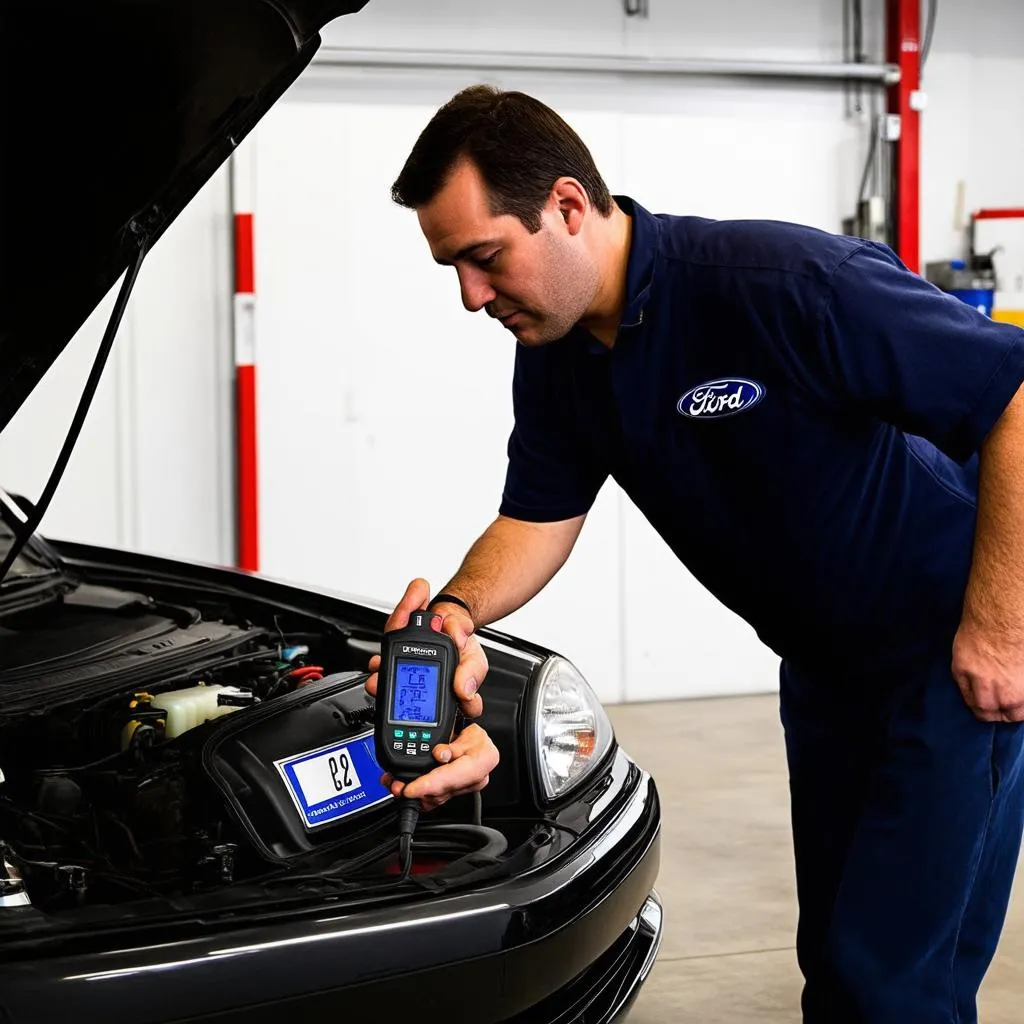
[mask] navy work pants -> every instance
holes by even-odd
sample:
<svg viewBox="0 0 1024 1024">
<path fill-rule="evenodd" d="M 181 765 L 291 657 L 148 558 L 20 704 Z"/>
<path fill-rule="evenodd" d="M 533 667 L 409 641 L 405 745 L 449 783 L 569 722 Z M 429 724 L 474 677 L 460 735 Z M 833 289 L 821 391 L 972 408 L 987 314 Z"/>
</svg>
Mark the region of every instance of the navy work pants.
<svg viewBox="0 0 1024 1024">
<path fill-rule="evenodd" d="M 967 708 L 944 656 L 899 678 L 822 678 L 784 663 L 781 674 L 781 714 L 786 736 L 799 907 L 797 956 L 805 981 L 802 1003 L 805 1024 L 975 1024 L 977 991 L 994 953 L 1004 919 L 1019 850 L 1024 816 L 1023 731 L 1021 725 L 982 723 Z"/>
</svg>

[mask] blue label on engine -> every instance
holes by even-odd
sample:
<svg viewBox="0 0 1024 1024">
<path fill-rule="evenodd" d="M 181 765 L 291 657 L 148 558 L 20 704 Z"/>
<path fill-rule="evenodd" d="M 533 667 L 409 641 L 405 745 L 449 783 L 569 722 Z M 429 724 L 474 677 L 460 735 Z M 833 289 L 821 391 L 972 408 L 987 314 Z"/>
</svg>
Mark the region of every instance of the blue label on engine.
<svg viewBox="0 0 1024 1024">
<path fill-rule="evenodd" d="M 373 730 L 348 740 L 294 755 L 274 762 L 282 776 L 304 825 L 309 829 L 324 826 L 393 798 L 380 781 L 382 772 L 375 758 Z"/>
</svg>

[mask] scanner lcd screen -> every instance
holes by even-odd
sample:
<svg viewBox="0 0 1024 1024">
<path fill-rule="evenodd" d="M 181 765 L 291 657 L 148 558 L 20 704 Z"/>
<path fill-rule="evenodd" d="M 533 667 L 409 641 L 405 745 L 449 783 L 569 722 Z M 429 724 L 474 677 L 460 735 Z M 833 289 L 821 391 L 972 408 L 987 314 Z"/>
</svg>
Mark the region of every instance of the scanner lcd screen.
<svg viewBox="0 0 1024 1024">
<path fill-rule="evenodd" d="M 440 666 L 434 662 L 397 660 L 396 665 L 392 721 L 401 722 L 436 724 L 437 719 Z"/>
</svg>

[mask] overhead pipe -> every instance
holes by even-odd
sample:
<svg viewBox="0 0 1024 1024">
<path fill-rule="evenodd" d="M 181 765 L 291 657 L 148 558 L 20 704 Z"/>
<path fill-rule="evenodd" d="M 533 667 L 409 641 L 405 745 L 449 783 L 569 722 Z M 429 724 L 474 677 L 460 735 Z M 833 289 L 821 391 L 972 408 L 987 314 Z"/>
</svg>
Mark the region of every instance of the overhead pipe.
<svg viewBox="0 0 1024 1024">
<path fill-rule="evenodd" d="M 466 52 L 431 50 L 322 47 L 314 57 L 313 64 L 370 68 L 533 71 L 587 73 L 602 73 L 675 76 L 723 76 L 848 82 L 855 81 L 891 87 L 900 80 L 900 66 L 893 64 L 753 61 L 655 58 L 628 56 L 471 51 Z"/>
</svg>

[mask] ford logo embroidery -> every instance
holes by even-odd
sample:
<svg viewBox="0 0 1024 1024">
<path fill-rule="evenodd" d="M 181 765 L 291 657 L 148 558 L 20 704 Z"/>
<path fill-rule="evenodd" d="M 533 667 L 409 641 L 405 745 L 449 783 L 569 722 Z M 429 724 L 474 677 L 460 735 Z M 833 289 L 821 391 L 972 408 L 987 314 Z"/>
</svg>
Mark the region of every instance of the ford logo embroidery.
<svg viewBox="0 0 1024 1024">
<path fill-rule="evenodd" d="M 702 383 L 684 394 L 677 403 L 677 409 L 679 413 L 690 418 L 719 418 L 736 414 L 751 408 L 760 402 L 766 393 L 764 386 L 751 380 L 740 378 L 723 378 Z"/>
</svg>

